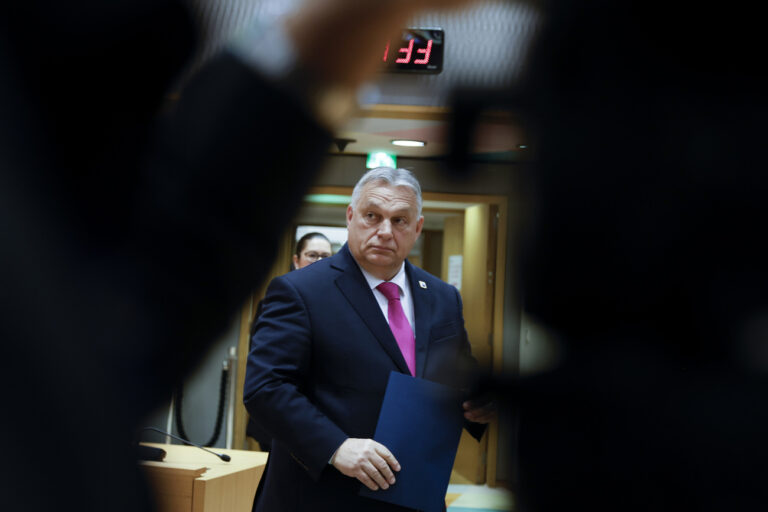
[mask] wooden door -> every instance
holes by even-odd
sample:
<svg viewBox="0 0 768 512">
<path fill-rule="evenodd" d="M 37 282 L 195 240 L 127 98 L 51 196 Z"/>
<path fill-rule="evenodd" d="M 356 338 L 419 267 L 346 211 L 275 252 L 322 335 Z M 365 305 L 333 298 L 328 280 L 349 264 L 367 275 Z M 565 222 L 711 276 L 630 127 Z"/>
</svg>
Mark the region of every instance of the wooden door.
<svg viewBox="0 0 768 512">
<path fill-rule="evenodd" d="M 293 246 L 293 237 L 294 229 L 291 228 L 284 234 L 277 251 L 276 258 L 269 272 L 261 286 L 251 296 L 242 307 L 240 317 L 240 330 L 237 359 L 234 424 L 233 440 L 232 447 L 236 449 L 247 449 L 254 450 L 259 449 L 258 444 L 251 438 L 246 438 L 246 429 L 249 417 L 243 402 L 243 394 L 247 359 L 250 346 L 250 329 L 258 303 L 264 296 L 268 285 L 273 278 L 284 274 L 289 270 Z"/>
<path fill-rule="evenodd" d="M 492 341 L 494 302 L 494 276 L 496 268 L 496 238 L 494 218 L 495 212 L 490 204 L 477 204 L 466 209 L 463 218 L 463 223 L 460 228 L 447 221 L 444 235 L 446 242 L 446 247 L 452 244 L 455 249 L 460 234 L 460 245 L 463 258 L 461 286 L 465 324 L 474 355 L 477 359 L 482 369 L 490 370 L 493 359 Z M 452 482 L 481 484 L 486 482 L 488 435 L 483 436 L 480 443 L 463 430 L 452 474 Z"/>
</svg>

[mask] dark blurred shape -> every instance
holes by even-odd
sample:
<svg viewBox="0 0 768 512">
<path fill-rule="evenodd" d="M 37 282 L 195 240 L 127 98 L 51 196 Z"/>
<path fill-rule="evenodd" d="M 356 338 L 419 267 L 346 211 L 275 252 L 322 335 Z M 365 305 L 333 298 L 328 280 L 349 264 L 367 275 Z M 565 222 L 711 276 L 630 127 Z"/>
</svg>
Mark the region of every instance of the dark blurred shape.
<svg viewBox="0 0 768 512">
<path fill-rule="evenodd" d="M 473 146 L 476 142 L 478 132 L 484 119 L 491 115 L 507 114 L 517 116 L 518 121 L 522 121 L 526 112 L 525 106 L 521 100 L 513 91 L 494 89 L 458 89 L 453 92 L 450 102 L 451 110 L 448 147 L 450 152 L 448 156 L 446 169 L 451 172 L 453 178 L 462 179 L 472 170 L 470 165 L 477 157 L 473 152 Z"/>
<path fill-rule="evenodd" d="M 7 447 L 0 482 L 3 510 L 143 511 L 152 509 L 136 460 L 135 429 L 170 393 L 173 385 L 191 371 L 268 269 L 279 237 L 303 193 L 331 140 L 300 104 L 226 52 L 210 60 L 170 105 L 165 99 L 194 49 L 193 27 L 181 2 L 164 0 L 72 1 L 68 2 L 30 1 L 6 5 L 0 21 L 0 315 L 0 398 L 4 407 L 0 430 Z"/>
<path fill-rule="evenodd" d="M 721 4 L 593 1 L 551 1 L 544 6 L 545 27 L 530 56 L 524 86 L 514 94 L 528 111 L 538 160 L 528 178 L 534 206 L 525 241 L 520 271 L 526 311 L 559 334 L 566 347 L 560 367 L 540 375 L 497 383 L 507 398 L 507 406 L 520 411 L 517 493 L 522 511 L 560 511 L 575 507 L 588 510 L 759 510 L 768 502 L 768 406 L 768 366 L 763 363 L 768 336 L 768 253 L 764 244 L 768 190 L 763 150 L 768 104 L 765 79 L 763 18 L 743 2 Z"/>
</svg>

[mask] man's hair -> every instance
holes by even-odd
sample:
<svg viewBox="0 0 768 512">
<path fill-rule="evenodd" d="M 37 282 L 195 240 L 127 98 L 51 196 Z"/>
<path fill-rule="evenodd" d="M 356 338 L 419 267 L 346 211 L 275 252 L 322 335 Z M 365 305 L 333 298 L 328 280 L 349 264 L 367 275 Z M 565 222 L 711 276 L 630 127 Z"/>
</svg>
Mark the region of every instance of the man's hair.
<svg viewBox="0 0 768 512">
<path fill-rule="evenodd" d="M 367 183 L 379 182 L 383 182 L 391 186 L 404 186 L 409 188 L 414 192 L 417 202 L 418 216 L 422 215 L 422 205 L 421 188 L 419 183 L 415 176 L 408 170 L 399 168 L 383 167 L 379 167 L 370 170 L 363 175 L 357 183 L 354 188 L 350 203 L 354 210 L 362 190 Z"/>
</svg>

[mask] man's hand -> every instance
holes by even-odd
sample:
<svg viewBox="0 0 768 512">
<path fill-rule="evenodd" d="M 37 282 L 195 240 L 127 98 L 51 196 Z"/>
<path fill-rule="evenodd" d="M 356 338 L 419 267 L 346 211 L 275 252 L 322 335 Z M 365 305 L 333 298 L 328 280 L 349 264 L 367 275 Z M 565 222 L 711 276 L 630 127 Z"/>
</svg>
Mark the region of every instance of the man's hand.
<svg viewBox="0 0 768 512">
<path fill-rule="evenodd" d="M 356 478 L 371 490 L 386 489 L 395 482 L 393 471 L 400 471 L 400 465 L 390 451 L 383 445 L 371 439 L 364 439 L 348 438 L 337 450 L 330 463 L 344 475 Z"/>
<path fill-rule="evenodd" d="M 494 401 L 486 401 L 472 400 L 470 401 L 466 401 L 462 404 L 464 409 L 464 417 L 468 420 L 477 423 L 486 424 L 491 422 L 496 416 L 497 407 Z"/>
</svg>

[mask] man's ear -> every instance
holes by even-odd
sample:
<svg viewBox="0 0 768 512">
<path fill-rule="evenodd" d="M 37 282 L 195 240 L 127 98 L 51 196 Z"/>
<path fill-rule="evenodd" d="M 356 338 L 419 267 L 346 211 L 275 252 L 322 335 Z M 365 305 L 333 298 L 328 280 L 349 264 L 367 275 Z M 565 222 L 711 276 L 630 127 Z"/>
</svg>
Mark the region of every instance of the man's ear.
<svg viewBox="0 0 768 512">
<path fill-rule="evenodd" d="M 347 226 L 348 228 L 352 220 L 353 213 L 353 209 L 351 205 L 348 205 L 346 213 L 347 222 Z"/>
<path fill-rule="evenodd" d="M 422 215 L 419 219 L 418 223 L 417 221 L 416 231 L 417 237 L 419 236 L 422 230 L 424 221 L 424 217 Z"/>
</svg>

